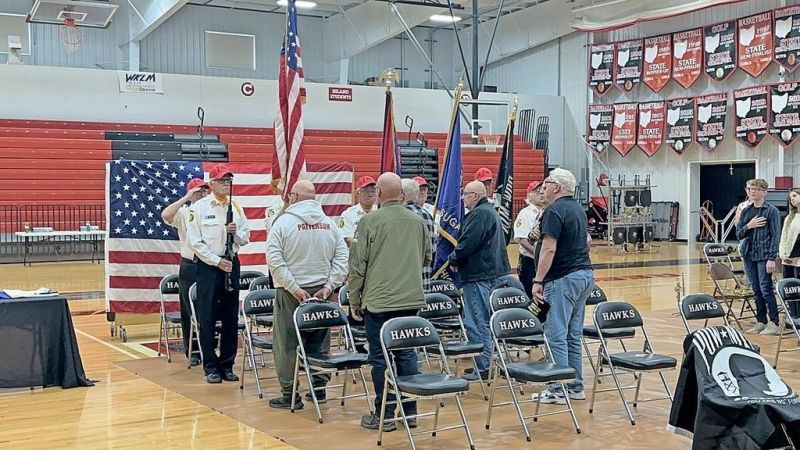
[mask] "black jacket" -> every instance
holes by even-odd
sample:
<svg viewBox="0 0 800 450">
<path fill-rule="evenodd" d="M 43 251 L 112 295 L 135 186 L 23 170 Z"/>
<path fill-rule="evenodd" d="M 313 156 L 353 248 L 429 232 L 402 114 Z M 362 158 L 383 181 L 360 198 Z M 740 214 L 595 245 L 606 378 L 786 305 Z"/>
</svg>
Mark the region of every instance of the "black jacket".
<svg viewBox="0 0 800 450">
<path fill-rule="evenodd" d="M 499 216 L 490 203 L 484 198 L 466 215 L 464 221 L 461 225 L 457 246 L 449 258 L 450 265 L 456 268 L 461 282 L 472 282 L 488 280 L 493 280 L 510 272 L 510 267 L 505 240 Z"/>
</svg>

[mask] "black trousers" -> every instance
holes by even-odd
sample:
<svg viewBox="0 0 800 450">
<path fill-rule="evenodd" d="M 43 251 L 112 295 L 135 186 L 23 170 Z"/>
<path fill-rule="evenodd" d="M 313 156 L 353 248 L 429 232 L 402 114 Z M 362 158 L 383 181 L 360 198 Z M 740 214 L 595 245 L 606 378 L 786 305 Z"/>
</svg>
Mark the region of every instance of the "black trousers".
<svg viewBox="0 0 800 450">
<path fill-rule="evenodd" d="M 518 266 L 518 277 L 524 288 L 526 294 L 529 298 L 533 299 L 532 291 L 533 281 L 535 277 L 536 267 L 534 258 L 533 258 L 520 254 Z"/>
<path fill-rule="evenodd" d="M 189 290 L 191 286 L 196 280 L 196 264 L 190 260 L 183 258 L 182 257 L 179 270 L 179 289 L 180 309 L 182 333 L 183 341 L 186 355 L 188 358 L 189 340 L 191 325 L 191 308 L 189 302 Z M 192 344 L 193 354 L 199 356 L 200 352 L 196 336 Z"/>
<path fill-rule="evenodd" d="M 199 338 L 205 374 L 216 373 L 232 370 L 238 347 L 238 328 L 239 294 L 238 283 L 240 272 L 240 263 L 237 256 L 233 262 L 232 278 L 234 290 L 229 293 L 225 288 L 225 272 L 214 266 L 209 265 L 201 261 L 196 263 L 197 295 L 195 306 L 199 330 Z M 221 324 L 219 357 L 215 350 L 215 324 L 218 320 Z"/>
</svg>

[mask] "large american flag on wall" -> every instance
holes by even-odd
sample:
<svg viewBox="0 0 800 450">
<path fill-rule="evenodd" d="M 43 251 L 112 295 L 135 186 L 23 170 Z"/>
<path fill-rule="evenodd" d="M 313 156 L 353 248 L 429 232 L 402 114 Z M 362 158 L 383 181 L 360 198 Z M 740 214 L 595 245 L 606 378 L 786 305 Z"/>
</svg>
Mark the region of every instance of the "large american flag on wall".
<svg viewBox="0 0 800 450">
<path fill-rule="evenodd" d="M 159 311 L 159 282 L 164 276 L 177 273 L 180 259 L 177 231 L 161 221 L 161 210 L 184 195 L 186 185 L 191 178 L 207 178 L 213 163 L 186 161 L 146 161 L 118 160 L 107 164 L 106 210 L 108 229 L 106 237 L 106 301 L 108 310 L 121 313 L 153 313 Z M 268 222 L 282 205 L 282 199 L 271 190 L 270 166 L 266 163 L 229 163 L 234 175 L 233 197 L 243 208 L 251 229 L 251 242 L 239 251 L 243 270 L 256 270 L 266 273 L 266 243 Z M 326 214 L 336 218 L 351 204 L 353 169 L 349 163 L 309 163 L 306 178 L 315 184 L 319 200 Z M 178 310 L 176 299 L 171 298 L 167 310 Z"/>
</svg>

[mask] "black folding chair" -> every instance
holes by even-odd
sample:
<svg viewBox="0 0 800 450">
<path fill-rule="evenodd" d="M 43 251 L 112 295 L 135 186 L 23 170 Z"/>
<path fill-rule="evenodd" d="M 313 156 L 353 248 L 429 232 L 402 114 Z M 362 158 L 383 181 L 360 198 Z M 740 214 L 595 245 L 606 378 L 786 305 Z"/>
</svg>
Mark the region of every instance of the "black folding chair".
<svg viewBox="0 0 800 450">
<path fill-rule="evenodd" d="M 319 424 L 323 422 L 312 374 L 329 373 L 344 371 L 344 380 L 347 379 L 350 370 L 358 371 L 364 389 L 363 393 L 347 395 L 347 381 L 337 385 L 329 385 L 324 389 L 342 387 L 341 397 L 329 398 L 333 400 L 340 400 L 343 407 L 347 398 L 364 397 L 368 405 L 368 409 L 372 414 L 372 409 L 365 377 L 362 368 L 368 363 L 368 355 L 356 351 L 349 323 L 345 311 L 334 303 L 324 300 L 312 299 L 304 302 L 294 311 L 293 319 L 298 342 L 292 393 L 292 399 L 296 398 L 298 394 L 301 370 L 305 373 L 309 391 L 314 404 Z M 344 347 L 336 350 L 331 349 L 327 354 L 307 354 L 303 340 L 303 332 L 338 328 L 344 337 Z M 294 412 L 293 404 L 290 412 Z"/>
<path fill-rule="evenodd" d="M 512 287 L 504 287 L 492 290 L 489 301 L 490 305 L 490 312 L 493 314 L 498 311 L 511 308 L 516 309 L 523 309 L 530 310 L 533 304 L 532 300 L 528 298 L 523 289 Z M 518 349 L 528 351 L 529 355 L 533 353 L 531 347 L 538 347 L 545 351 L 544 340 L 541 336 L 528 336 L 530 337 L 508 338 L 506 344 L 511 348 L 521 347 Z M 494 365 L 495 349 L 493 349 L 490 365 Z"/>
<path fill-rule="evenodd" d="M 440 334 L 441 342 L 445 356 L 455 360 L 455 373 L 459 373 L 459 362 L 462 358 L 471 360 L 475 374 L 479 372 L 476 359 L 483 353 L 483 343 L 472 343 L 468 341 L 465 327 L 458 307 L 452 299 L 445 294 L 437 293 L 425 293 L 426 307 L 419 311 L 418 316 L 422 317 L 429 321 L 436 326 L 433 320 L 441 320 L 452 319 L 459 325 L 458 334 L 451 337 L 446 337 Z M 438 356 L 438 345 L 425 349 L 425 357 L 431 370 L 429 356 Z M 483 381 L 479 375 L 476 380 L 479 384 L 485 400 L 488 400 Z"/>
<path fill-rule="evenodd" d="M 731 268 L 726 264 L 717 262 L 709 265 L 709 275 L 713 282 L 715 287 L 713 295 L 727 307 L 726 311 L 740 329 L 744 330 L 745 327 L 741 324 L 740 320 L 755 318 L 756 314 L 751 301 L 754 300 L 753 290 L 745 286 L 733 272 Z M 734 310 L 734 302 L 741 302 L 741 306 L 738 316 Z"/>
<path fill-rule="evenodd" d="M 258 271 L 251 271 L 241 271 L 239 278 L 239 290 L 245 292 L 249 290 L 252 283 L 256 280 L 261 278 L 266 277 L 265 273 Z"/>
<path fill-rule="evenodd" d="M 600 338 L 601 348 L 598 354 L 597 367 L 607 366 L 617 388 L 597 390 L 599 376 L 610 376 L 608 375 L 596 375 L 594 379 L 589 412 L 593 412 L 595 398 L 597 393 L 617 390 L 619 394 L 632 425 L 635 425 L 635 420 L 623 390 L 635 388 L 635 395 L 632 403 L 634 407 L 643 402 L 667 399 L 672 401 L 673 397 L 663 374 L 663 370 L 674 370 L 677 366 L 677 360 L 673 357 L 655 353 L 654 348 L 645 328 L 640 313 L 630 304 L 623 302 L 606 302 L 598 305 L 594 312 L 594 322 Z M 605 334 L 607 330 L 620 328 L 641 328 L 643 340 L 643 346 L 641 351 L 614 353 L 609 351 Z M 657 372 L 668 396 L 646 399 L 638 399 L 644 374 L 649 372 Z M 638 377 L 635 385 L 622 387 L 618 377 L 619 372 L 632 373 Z"/>
<path fill-rule="evenodd" d="M 258 317 L 272 316 L 276 294 L 276 289 L 262 289 L 249 291 L 243 303 L 242 314 L 245 327 L 244 342 L 242 356 L 242 371 L 240 389 L 244 388 L 245 373 L 248 362 L 253 371 L 259 397 L 263 399 L 263 395 L 260 382 L 261 378 L 258 371 L 258 365 L 255 360 L 255 349 L 259 349 L 263 361 L 264 352 L 272 352 L 273 342 L 271 333 L 254 330 Z"/>
<path fill-rule="evenodd" d="M 162 341 L 168 361 L 171 363 L 171 358 L 169 340 L 169 336 L 170 332 L 176 333 L 182 335 L 181 317 L 180 312 L 167 312 L 165 305 L 165 296 L 175 296 L 179 295 L 179 278 L 178 274 L 174 274 L 163 277 L 160 283 L 160 328 L 158 346 L 158 356 L 162 356 Z"/>
<path fill-rule="evenodd" d="M 776 286 L 777 298 L 784 313 L 781 317 L 780 328 L 774 363 L 772 368 L 777 368 L 779 354 L 793 352 L 800 350 L 800 319 L 791 317 L 790 313 L 789 302 L 800 302 L 800 279 L 792 278 L 787 278 L 779 281 Z M 793 339 L 797 341 L 797 345 L 789 348 L 782 348 L 782 341 L 786 339 Z M 791 332 L 786 334 L 787 329 Z"/>
<path fill-rule="evenodd" d="M 703 321 L 702 329 L 716 324 L 709 324 L 709 321 L 715 319 L 721 319 L 721 323 L 716 325 L 731 326 L 723 306 L 713 296 L 706 294 L 690 294 L 683 297 L 679 302 L 679 310 L 687 335 L 693 332 L 689 324 L 690 321 Z M 756 344 L 750 343 L 756 352 L 760 352 L 760 348 Z"/>
<path fill-rule="evenodd" d="M 366 330 L 365 325 L 354 325 L 350 324 L 350 328 L 355 345 L 366 345 L 367 343 Z M 349 297 L 349 289 L 347 284 L 345 284 L 338 290 L 338 295 L 339 305 L 344 308 L 345 307 L 350 308 Z M 339 332 L 339 343 L 342 344 L 344 336 Z"/>
<path fill-rule="evenodd" d="M 588 346 L 589 342 L 597 343 L 599 352 L 599 335 L 595 326 L 586 324 L 582 331 L 582 343 L 593 372 L 597 377 L 598 369 L 602 372 L 602 368 L 596 367 L 593 359 L 593 355 Z M 608 340 L 618 340 L 622 347 L 623 351 L 627 351 L 625 346 L 624 339 L 635 337 L 635 328 L 621 328 L 619 329 L 612 329 L 606 330 L 605 337 Z M 608 301 L 606 294 L 599 286 L 595 285 L 586 302 L 586 306 L 594 306 Z"/>
<path fill-rule="evenodd" d="M 266 289 L 270 289 L 271 280 L 269 276 L 263 276 L 256 278 L 250 283 L 249 287 L 249 291 L 253 291 Z M 269 314 L 259 315 L 254 318 L 256 325 L 268 328 L 272 328 L 273 324 L 273 316 L 271 312 Z"/>
<path fill-rule="evenodd" d="M 510 357 L 508 341 L 517 342 L 516 347 L 520 341 L 542 341 L 548 355 L 552 354 L 542 326 L 538 319 L 530 310 L 518 308 L 510 308 L 497 311 L 492 316 L 490 325 L 497 356 L 494 360 L 495 367 L 489 404 L 487 413 L 486 430 L 490 428 L 493 408 L 513 404 L 515 408 L 527 440 L 532 441 L 525 420 L 532 418 L 536 422 L 539 417 L 569 412 L 578 434 L 580 428 L 564 383 L 575 379 L 576 375 L 574 368 L 556 365 L 551 356 L 538 361 L 514 362 Z M 558 383 L 564 393 L 567 408 L 540 414 L 539 410 L 546 385 L 536 400 L 520 400 L 517 396 L 516 388 L 528 384 L 546 384 L 548 383 Z M 506 381 L 513 401 L 495 404 L 495 394 L 498 384 L 498 377 L 503 377 Z M 522 412 L 520 404 L 536 402 L 536 410 L 532 416 L 525 416 Z"/>
<path fill-rule="evenodd" d="M 435 438 L 437 432 L 452 429 L 464 428 L 471 450 L 475 448 L 459 395 L 469 391 L 469 382 L 461 377 L 451 375 L 445 354 L 438 333 L 432 323 L 421 317 L 410 316 L 391 319 L 384 323 L 381 329 L 380 336 L 382 351 L 387 365 L 380 415 L 380 425 L 377 445 L 381 446 L 384 423 L 398 421 L 403 421 L 412 450 L 417 449 L 412 436 L 431 433 Z M 402 350 L 422 350 L 438 346 L 439 357 L 442 362 L 442 373 L 427 373 L 399 376 L 393 364 L 393 353 Z M 455 398 L 462 424 L 438 428 L 439 407 L 444 398 Z M 409 399 L 435 399 L 436 408 L 435 412 L 407 416 L 402 403 Z M 434 425 L 432 430 L 412 433 L 408 423 L 409 418 L 428 417 L 434 415 Z M 396 400 L 392 402 L 398 404 L 401 418 L 386 418 L 386 408 L 389 394 L 395 394 Z"/>
<path fill-rule="evenodd" d="M 424 293 L 435 293 L 445 295 L 453 301 L 458 309 L 461 316 L 463 313 L 462 294 L 452 281 L 439 279 L 431 281 L 429 289 Z M 429 320 L 437 329 L 440 335 L 444 338 L 457 338 L 461 332 L 461 327 L 458 320 L 454 318 L 440 318 L 442 319 Z"/>
</svg>

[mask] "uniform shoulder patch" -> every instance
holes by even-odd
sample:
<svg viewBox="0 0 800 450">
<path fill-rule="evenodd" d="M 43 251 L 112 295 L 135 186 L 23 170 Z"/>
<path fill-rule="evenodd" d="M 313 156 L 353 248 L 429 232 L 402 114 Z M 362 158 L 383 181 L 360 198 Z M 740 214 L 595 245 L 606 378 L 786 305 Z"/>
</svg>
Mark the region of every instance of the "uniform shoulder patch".
<svg viewBox="0 0 800 450">
<path fill-rule="evenodd" d="M 522 227 L 523 223 L 521 219 L 517 219 L 515 222 L 515 228 L 519 228 Z"/>
<path fill-rule="evenodd" d="M 195 215 L 194 211 L 190 210 L 188 216 L 188 221 L 190 222 L 194 221 L 195 217 Z"/>
<path fill-rule="evenodd" d="M 345 226 L 345 220 L 343 216 L 341 216 L 339 220 L 339 227 L 342 228 Z"/>
</svg>

